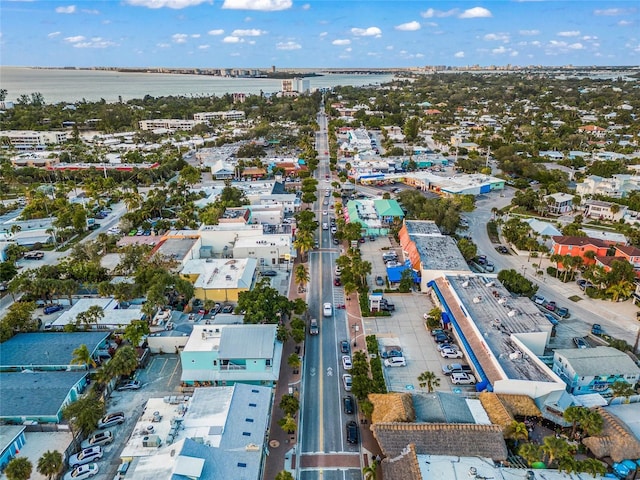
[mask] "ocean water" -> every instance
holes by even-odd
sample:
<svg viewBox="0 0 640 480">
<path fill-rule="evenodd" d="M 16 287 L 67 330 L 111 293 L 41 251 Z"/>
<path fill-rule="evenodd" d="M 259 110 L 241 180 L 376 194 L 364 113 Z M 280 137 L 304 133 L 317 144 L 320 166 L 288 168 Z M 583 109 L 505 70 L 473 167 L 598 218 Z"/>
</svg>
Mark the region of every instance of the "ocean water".
<svg viewBox="0 0 640 480">
<path fill-rule="evenodd" d="M 196 75 L 145 73 L 124 73 L 108 71 L 86 70 L 42 69 L 18 67 L 0 67 L 0 87 L 7 90 L 7 100 L 14 101 L 22 95 L 37 92 L 42 94 L 46 103 L 73 102 L 82 100 L 116 102 L 121 97 L 124 101 L 149 95 L 156 97 L 163 96 L 221 96 L 228 93 L 243 93 L 248 94 L 271 93 L 281 91 L 281 81 L 273 79 L 247 78 L 232 78 Z M 339 86 L 359 86 L 389 82 L 393 79 L 393 74 L 360 74 L 354 75 L 334 74 L 309 78 L 311 89 Z"/>
</svg>

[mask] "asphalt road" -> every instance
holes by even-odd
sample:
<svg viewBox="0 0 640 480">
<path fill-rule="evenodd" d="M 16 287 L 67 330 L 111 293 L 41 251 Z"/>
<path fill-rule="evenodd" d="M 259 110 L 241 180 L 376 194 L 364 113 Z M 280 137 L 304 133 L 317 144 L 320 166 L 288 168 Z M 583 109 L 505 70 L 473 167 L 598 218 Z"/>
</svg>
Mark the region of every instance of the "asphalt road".
<svg viewBox="0 0 640 480">
<path fill-rule="evenodd" d="M 355 420 L 355 415 L 344 415 L 342 407 L 342 398 L 345 394 L 342 384 L 342 376 L 345 372 L 342 367 L 339 341 L 348 338 L 345 310 L 335 308 L 335 304 L 344 304 L 344 294 L 341 287 L 333 287 L 334 260 L 340 255 L 339 247 L 333 245 L 330 231 L 319 229 L 318 236 L 319 248 L 310 253 L 310 274 L 312 287 L 307 300 L 311 317 L 319 319 L 320 335 L 307 337 L 305 348 L 300 429 L 300 454 L 321 456 L 346 453 L 359 454 L 359 446 L 347 444 L 345 426 L 348 420 Z M 328 140 L 326 130 L 326 117 L 319 115 L 318 120 L 321 128 L 316 137 L 316 147 L 319 154 L 320 163 L 317 173 L 319 184 L 318 201 L 314 207 L 319 222 L 327 221 L 332 212 L 333 197 L 329 197 L 331 204 L 324 207 L 324 191 L 331 186 L 324 178 L 330 174 L 328 156 L 323 153 L 328 150 Z M 318 479 L 331 480 L 360 479 L 362 474 L 359 469 L 348 469 L 330 466 L 302 471 L 299 478 L 307 480 Z M 324 302 L 330 302 L 334 308 L 332 317 L 324 317 L 322 311 Z M 328 216 L 322 215 L 326 209 Z"/>
</svg>

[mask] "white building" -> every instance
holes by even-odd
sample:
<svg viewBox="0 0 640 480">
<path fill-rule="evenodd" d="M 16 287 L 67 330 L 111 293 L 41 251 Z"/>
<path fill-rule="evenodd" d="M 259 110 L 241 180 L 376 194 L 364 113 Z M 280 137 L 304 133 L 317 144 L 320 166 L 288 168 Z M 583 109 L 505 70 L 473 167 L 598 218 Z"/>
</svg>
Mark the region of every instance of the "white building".
<svg viewBox="0 0 640 480">
<path fill-rule="evenodd" d="M 10 130 L 6 131 L 0 131 L 0 137 L 7 137 L 14 148 L 21 150 L 30 150 L 43 149 L 48 145 L 55 145 L 63 143 L 67 141 L 69 132 L 65 131 L 39 131 L 17 130 Z"/>
<path fill-rule="evenodd" d="M 308 79 L 300 78 L 296 78 L 289 79 L 283 79 L 281 83 L 283 93 L 308 93 L 310 90 L 310 82 Z"/>
<path fill-rule="evenodd" d="M 93 325 L 90 328 L 101 330 L 123 329 L 133 321 L 140 320 L 144 315 L 141 309 L 133 305 L 128 308 L 122 308 L 117 300 L 113 298 L 84 298 L 76 301 L 69 310 L 64 311 L 51 325 L 54 330 L 63 329 L 66 324 L 76 324 L 78 314 L 86 311 L 92 306 L 97 306 L 101 308 L 104 315 Z"/>
<path fill-rule="evenodd" d="M 139 121 L 139 125 L 140 129 L 145 131 L 159 129 L 165 129 L 171 131 L 179 130 L 188 131 L 192 130 L 197 125 L 206 122 L 203 120 L 193 120 L 171 119 L 153 119 L 151 120 L 145 120 Z"/>
<path fill-rule="evenodd" d="M 605 178 L 594 175 L 587 176 L 581 183 L 576 184 L 576 193 L 583 195 L 602 195 L 614 198 L 622 198 L 629 194 L 629 192 L 640 189 L 640 176 L 625 174 L 616 174 L 609 178 Z"/>
<path fill-rule="evenodd" d="M 240 110 L 231 110 L 227 111 L 209 112 L 194 113 L 194 120 L 198 121 L 221 120 L 227 121 L 236 120 L 243 120 L 245 117 L 245 112 Z"/>
</svg>

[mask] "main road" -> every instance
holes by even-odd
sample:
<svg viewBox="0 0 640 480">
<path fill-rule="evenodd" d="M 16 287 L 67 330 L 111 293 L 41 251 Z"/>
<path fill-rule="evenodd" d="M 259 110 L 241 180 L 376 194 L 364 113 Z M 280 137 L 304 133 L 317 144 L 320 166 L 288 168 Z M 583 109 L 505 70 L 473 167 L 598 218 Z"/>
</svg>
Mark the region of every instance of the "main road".
<svg viewBox="0 0 640 480">
<path fill-rule="evenodd" d="M 330 231 L 320 228 L 318 235 L 319 248 L 310 253 L 310 286 L 308 300 L 310 316 L 319 320 L 320 330 L 318 336 L 308 336 L 305 346 L 298 457 L 298 480 L 344 480 L 361 478 L 360 451 L 358 445 L 351 445 L 346 442 L 346 422 L 358 419 L 353 415 L 343 414 L 342 399 L 345 393 L 342 381 L 343 370 L 339 342 L 348 338 L 345 310 L 334 308 L 345 303 L 343 289 L 333 285 L 335 260 L 340 254 L 340 246 L 333 246 Z M 327 178 L 331 178 L 328 153 L 327 119 L 322 109 L 318 115 L 319 130 L 316 135 L 316 147 L 320 160 L 316 175 L 319 182 L 318 199 L 314 207 L 319 224 L 331 222 L 333 196 L 324 197 L 325 190 L 332 188 Z M 333 307 L 332 315 L 325 317 L 322 312 L 324 303 L 331 303 Z"/>
</svg>

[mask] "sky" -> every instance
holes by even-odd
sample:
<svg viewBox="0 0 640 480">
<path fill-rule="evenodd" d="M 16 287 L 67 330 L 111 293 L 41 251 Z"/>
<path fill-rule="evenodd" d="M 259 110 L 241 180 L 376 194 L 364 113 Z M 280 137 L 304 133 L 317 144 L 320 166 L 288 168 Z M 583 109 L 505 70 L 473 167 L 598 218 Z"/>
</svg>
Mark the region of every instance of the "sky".
<svg viewBox="0 0 640 480">
<path fill-rule="evenodd" d="M 399 67 L 491 65 L 598 66 L 640 64 L 640 0 L 576 0 L 572 1 L 532 0 L 455 1 L 353 0 L 69 0 L 0 0 L 0 66 L 15 66 L 255 68 L 390 68 Z"/>
</svg>

